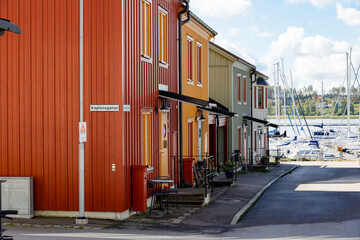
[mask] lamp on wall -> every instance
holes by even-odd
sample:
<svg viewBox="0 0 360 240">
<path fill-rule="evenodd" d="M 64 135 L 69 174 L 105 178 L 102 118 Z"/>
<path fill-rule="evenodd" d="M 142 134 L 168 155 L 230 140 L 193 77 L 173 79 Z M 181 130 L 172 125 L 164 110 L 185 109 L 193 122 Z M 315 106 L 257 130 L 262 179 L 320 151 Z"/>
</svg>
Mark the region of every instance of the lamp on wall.
<svg viewBox="0 0 360 240">
<path fill-rule="evenodd" d="M 248 126 L 248 124 L 246 120 L 243 120 L 243 126 L 246 127 Z"/>
<path fill-rule="evenodd" d="M 201 122 L 204 122 L 206 119 L 204 116 L 202 111 L 198 109 L 196 113 L 195 119 L 196 119 Z M 200 112 L 200 116 L 198 120 L 197 117 L 198 119 L 198 112 Z"/>
<path fill-rule="evenodd" d="M 156 100 L 155 110 L 156 114 L 158 111 L 162 113 L 166 113 L 170 111 L 169 107 L 166 104 L 166 99 L 164 99 L 160 97 L 159 96 Z M 161 99 L 161 106 L 162 107 L 158 108 L 158 100 Z"/>
</svg>

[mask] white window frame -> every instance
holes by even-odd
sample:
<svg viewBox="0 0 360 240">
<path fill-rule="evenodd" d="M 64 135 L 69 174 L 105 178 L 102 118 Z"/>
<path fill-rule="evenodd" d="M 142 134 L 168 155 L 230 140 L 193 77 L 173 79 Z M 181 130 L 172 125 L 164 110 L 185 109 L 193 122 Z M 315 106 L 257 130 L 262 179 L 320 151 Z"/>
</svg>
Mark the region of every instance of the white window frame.
<svg viewBox="0 0 360 240">
<path fill-rule="evenodd" d="M 197 58 L 196 59 L 196 64 L 198 68 L 199 65 L 198 60 L 198 46 L 199 48 L 200 46 L 201 56 L 202 54 L 203 49 L 202 48 L 203 46 L 201 42 L 197 41 L 196 48 L 196 54 Z M 202 89 L 203 85 L 203 81 L 200 81 L 200 83 L 198 78 L 199 74 L 199 69 L 197 68 L 197 83 L 197 87 L 201 87 Z M 200 70 L 201 72 L 201 67 L 203 63 L 202 62 L 202 57 L 200 56 L 201 63 L 200 64 Z M 202 79 L 203 74 L 204 73 L 200 72 L 201 76 Z"/>
<path fill-rule="evenodd" d="M 247 99 L 248 95 L 247 88 L 247 77 L 248 76 L 244 75 L 243 76 L 242 82 L 245 82 L 246 84 L 246 86 L 242 86 L 246 89 L 243 90 L 246 92 L 246 95 L 245 100 L 243 97 L 242 101 L 244 105 L 247 105 Z"/>
<path fill-rule="evenodd" d="M 150 54 L 151 56 L 146 55 L 144 52 L 142 38 L 143 40 L 143 34 L 144 34 L 142 30 L 143 28 L 143 13 L 142 4 L 144 1 L 150 4 L 150 15 L 151 13 L 150 20 L 150 26 L 152 26 L 153 15 L 152 10 L 152 0 L 141 0 L 140 9 L 140 33 L 141 39 L 140 37 L 141 45 L 141 61 L 147 62 L 152 64 L 153 60 L 152 58 L 153 54 L 153 48 L 151 47 L 150 52 Z M 151 30 L 150 37 L 150 47 L 151 45 L 152 46 L 153 38 L 153 32 L 151 27 L 150 32 Z M 146 43 L 145 46 L 147 45 Z"/>
<path fill-rule="evenodd" d="M 191 59 L 192 71 L 191 75 L 192 75 L 191 77 L 192 79 L 187 78 L 188 81 L 188 84 L 193 85 L 194 85 L 193 74 L 194 76 L 194 68 L 193 64 L 194 66 L 193 55 L 193 46 L 194 40 L 191 36 L 187 35 L 187 57 L 189 61 L 189 54 L 188 45 L 188 41 L 192 42 L 191 57 L 192 57 Z M 187 71 L 188 71 L 187 77 L 189 76 L 190 69 L 189 68 L 190 64 L 188 63 Z"/>
<path fill-rule="evenodd" d="M 168 69 L 168 64 L 169 66 L 168 60 L 169 62 L 169 56 L 168 52 L 169 48 L 168 49 L 169 44 L 168 37 L 169 30 L 168 17 L 168 11 L 162 7 L 160 6 L 158 6 L 158 8 L 159 14 L 158 12 L 159 19 L 158 23 L 159 33 L 159 66 L 164 68 Z M 160 39 L 161 37 L 161 28 L 160 23 L 161 25 L 160 16 L 161 12 L 162 13 L 166 15 L 166 19 L 167 23 L 166 30 L 167 37 L 166 38 L 166 56 L 167 62 L 160 60 L 161 56 L 160 57 L 161 53 Z"/>
<path fill-rule="evenodd" d="M 242 104 L 241 99 L 241 80 L 243 79 L 240 79 L 240 83 L 239 80 L 239 76 L 241 78 L 242 76 L 241 74 L 237 73 L 236 78 L 237 83 L 238 87 L 236 90 L 237 95 L 240 91 L 240 96 L 237 96 L 237 104 L 241 105 Z M 240 84 L 240 87 L 239 85 Z"/>
</svg>

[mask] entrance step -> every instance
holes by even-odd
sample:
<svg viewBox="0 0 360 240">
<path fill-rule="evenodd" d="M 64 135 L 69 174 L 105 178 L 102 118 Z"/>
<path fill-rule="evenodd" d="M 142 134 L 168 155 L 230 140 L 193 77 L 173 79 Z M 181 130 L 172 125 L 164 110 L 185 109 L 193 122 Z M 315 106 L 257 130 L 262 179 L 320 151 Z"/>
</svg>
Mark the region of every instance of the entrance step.
<svg viewBox="0 0 360 240">
<path fill-rule="evenodd" d="M 225 178 L 217 177 L 218 178 L 214 178 L 214 185 L 215 187 L 230 186 L 233 184 L 233 179 L 229 178 Z"/>
</svg>

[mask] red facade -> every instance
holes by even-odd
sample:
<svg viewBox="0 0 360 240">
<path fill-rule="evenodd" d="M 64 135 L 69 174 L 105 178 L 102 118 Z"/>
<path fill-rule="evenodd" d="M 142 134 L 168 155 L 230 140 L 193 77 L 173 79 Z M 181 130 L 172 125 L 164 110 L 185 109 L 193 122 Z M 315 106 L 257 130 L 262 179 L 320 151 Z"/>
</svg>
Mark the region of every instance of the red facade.
<svg viewBox="0 0 360 240">
<path fill-rule="evenodd" d="M 78 194 L 79 96 L 80 51 L 79 44 L 79 1 L 69 0 L 0 0 L 0 17 L 9 19 L 23 30 L 21 35 L 6 33 L 0 39 L 0 176 L 34 176 L 34 192 L 35 210 L 66 211 L 78 211 Z M 87 123 L 87 141 L 85 145 L 85 210 L 95 212 L 123 212 L 131 208 L 131 165 L 143 165 L 141 143 L 141 111 L 145 108 L 153 111 L 152 132 L 152 161 L 154 169 L 152 177 L 159 175 L 160 130 L 159 125 L 161 115 L 154 110 L 155 106 L 160 104 L 158 97 L 159 83 L 168 86 L 168 91 L 177 92 L 177 14 L 180 4 L 179 0 L 152 0 L 152 63 L 141 60 L 140 18 L 141 0 L 84 0 L 84 119 Z M 158 12 L 159 6 L 168 12 L 168 31 L 167 68 L 161 67 L 158 62 L 159 56 L 159 43 Z M 170 156 L 177 153 L 177 131 L 178 127 L 177 102 L 170 101 L 168 145 L 169 149 L 169 172 L 172 178 L 173 166 Z M 120 104 L 120 112 L 90 112 L 89 104 Z M 122 104 L 130 104 L 130 112 L 123 112 Z"/>
<path fill-rule="evenodd" d="M 79 108 L 79 1 L 69 0 L 0 0 L 0 17 L 9 19 L 23 30 L 21 35 L 6 33 L 4 37 L 0 37 L 0 105 L 1 109 L 0 124 L 0 176 L 34 176 L 34 194 L 35 210 L 78 211 L 78 152 L 79 136 L 78 132 Z M 86 188 L 86 211 L 124 211 L 126 205 L 122 190 L 125 183 L 122 172 L 122 113 L 89 113 L 89 104 L 122 104 L 122 50 L 121 46 L 122 36 L 122 26 L 121 1 L 115 0 L 100 1 L 94 0 L 86 0 L 84 6 L 84 113 L 88 128 L 88 140 L 85 144 Z M 114 162 L 119 171 L 111 172 L 111 166 Z"/>
<path fill-rule="evenodd" d="M 179 7 L 179 1 L 175 0 L 152 0 L 152 6 L 151 10 L 152 14 L 152 63 L 141 60 L 141 40 L 140 36 L 141 18 L 141 0 L 129 0 L 124 2 L 124 30 L 125 34 L 124 49 L 124 104 L 129 104 L 131 111 L 124 113 L 124 143 L 125 151 L 124 162 L 126 173 L 126 181 L 130 183 L 131 179 L 130 170 L 132 165 L 142 165 L 141 134 L 141 109 L 146 108 L 154 110 L 155 105 L 159 104 L 158 97 L 159 84 L 168 85 L 168 91 L 177 92 L 177 14 Z M 159 66 L 159 33 L 158 10 L 159 6 L 168 12 L 168 68 Z M 159 114 L 153 111 L 153 119 L 152 123 L 153 135 L 152 155 L 154 171 L 152 177 L 159 175 L 159 157 L 160 141 Z M 177 140 L 178 119 L 177 112 L 177 102 L 171 101 L 171 109 L 169 114 L 170 128 L 169 145 L 169 156 L 176 154 Z M 126 191 L 127 201 L 130 205 L 130 186 L 128 183 Z M 169 172 L 172 178 L 173 168 L 173 161 L 170 161 L 169 168 Z"/>
</svg>

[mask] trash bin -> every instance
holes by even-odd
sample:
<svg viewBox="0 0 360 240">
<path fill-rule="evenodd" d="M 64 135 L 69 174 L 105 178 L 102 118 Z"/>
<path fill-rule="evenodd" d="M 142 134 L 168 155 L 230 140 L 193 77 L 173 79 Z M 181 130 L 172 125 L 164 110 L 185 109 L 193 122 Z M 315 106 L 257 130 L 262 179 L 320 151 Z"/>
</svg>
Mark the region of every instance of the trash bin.
<svg viewBox="0 0 360 240">
<path fill-rule="evenodd" d="M 193 184 L 194 182 L 194 168 L 193 170 L 194 162 L 195 158 L 185 158 L 183 159 L 184 169 L 184 181 L 185 181 L 190 184 Z"/>
<path fill-rule="evenodd" d="M 143 212 L 147 210 L 147 184 L 148 174 L 152 172 L 146 165 L 135 165 L 133 166 L 132 167 L 132 210 L 135 211 L 139 212 Z"/>
</svg>

